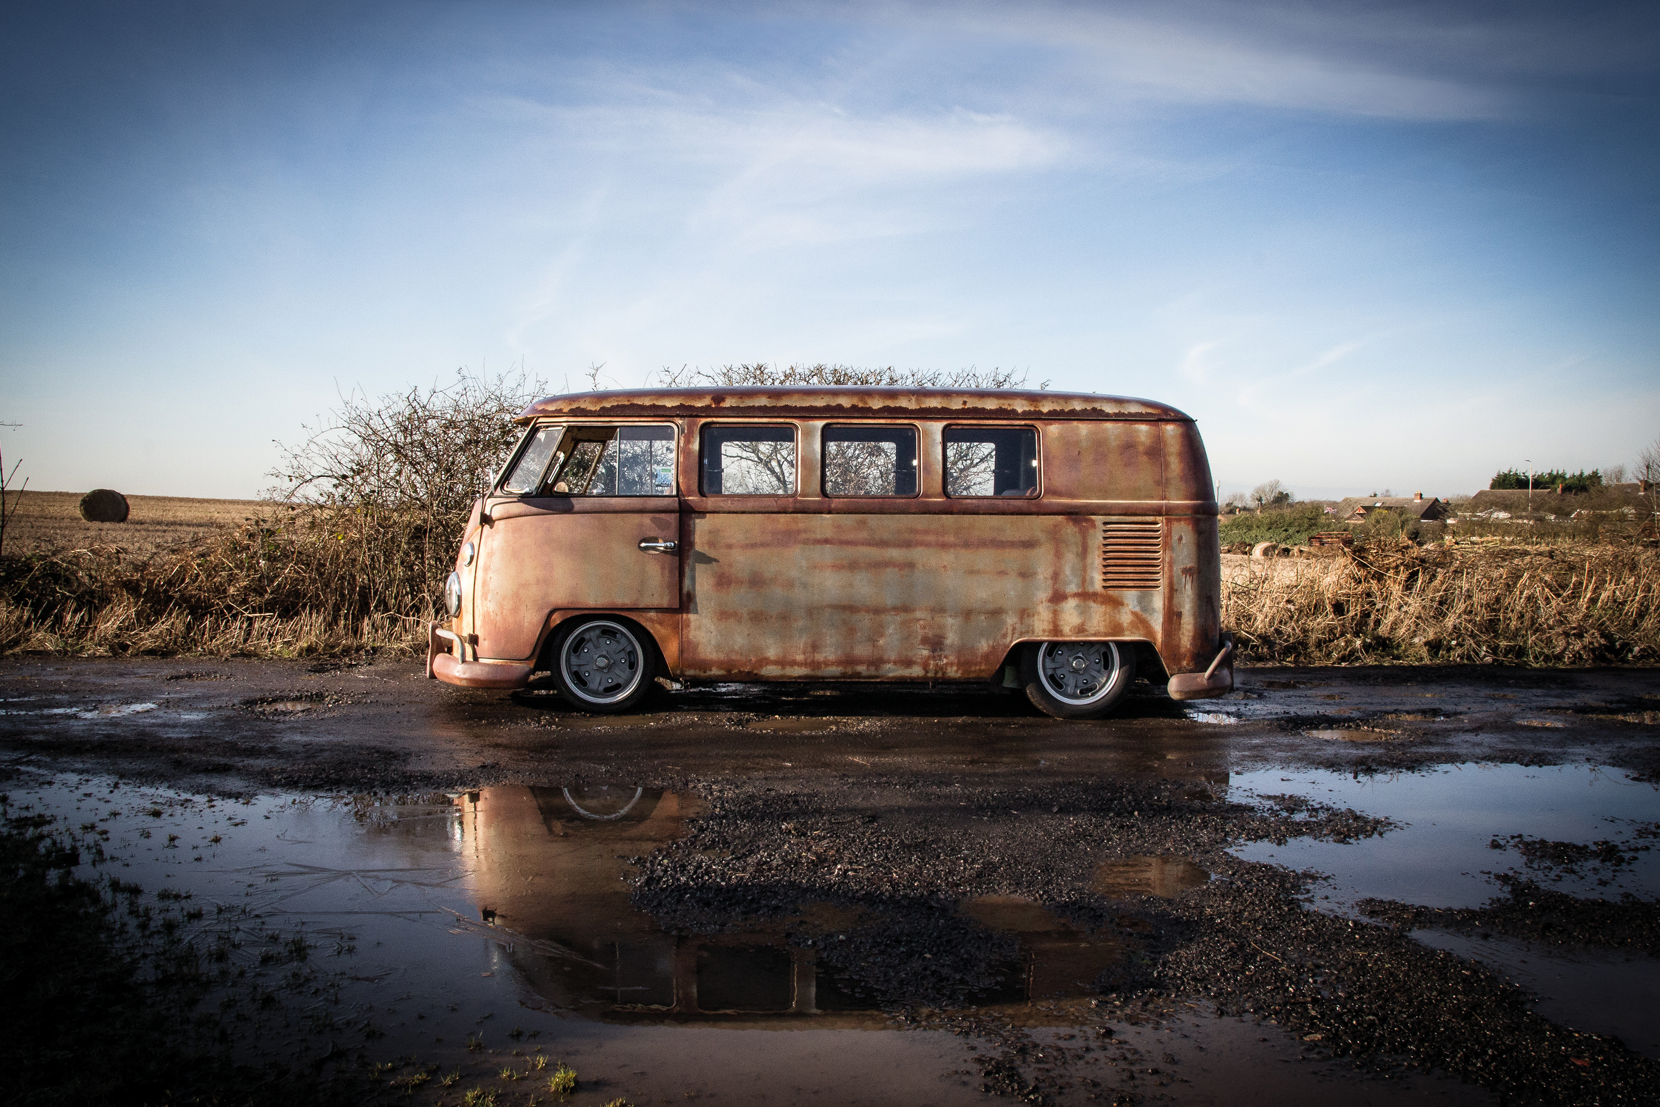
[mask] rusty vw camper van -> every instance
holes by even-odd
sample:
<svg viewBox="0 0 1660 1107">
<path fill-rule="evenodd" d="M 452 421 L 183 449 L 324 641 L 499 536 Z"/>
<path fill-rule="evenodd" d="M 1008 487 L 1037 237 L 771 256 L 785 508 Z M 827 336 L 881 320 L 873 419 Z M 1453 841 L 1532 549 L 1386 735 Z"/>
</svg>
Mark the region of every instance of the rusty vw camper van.
<svg viewBox="0 0 1660 1107">
<path fill-rule="evenodd" d="M 460 686 L 507 689 L 545 671 L 570 704 L 595 712 L 618 712 L 636 705 L 659 676 L 679 681 L 989 681 L 1023 690 L 1038 708 L 1060 718 L 1089 718 L 1109 712 L 1138 674 L 1163 681 L 1178 700 L 1219 695 L 1232 689 L 1231 642 L 1220 632 L 1217 512 L 1204 447 L 1191 417 L 1150 401 L 1053 392 L 943 391 L 873 388 L 621 390 L 553 396 L 529 405 L 518 417 L 526 433 L 469 519 L 445 599 L 452 621 L 429 629 L 428 675 Z"/>
</svg>

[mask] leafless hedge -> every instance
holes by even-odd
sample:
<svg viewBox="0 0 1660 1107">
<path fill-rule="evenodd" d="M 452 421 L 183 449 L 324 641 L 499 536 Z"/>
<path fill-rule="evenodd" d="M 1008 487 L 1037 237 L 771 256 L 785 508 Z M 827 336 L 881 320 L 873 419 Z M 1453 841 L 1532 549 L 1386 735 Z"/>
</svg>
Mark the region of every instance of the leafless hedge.
<svg viewBox="0 0 1660 1107">
<path fill-rule="evenodd" d="M 683 366 L 679 369 L 665 368 L 655 374 L 657 385 L 668 388 L 725 387 L 849 386 L 1003 390 L 1026 388 L 1027 374 L 1013 370 L 968 368 L 952 371 L 897 369 L 893 367 L 858 367 L 835 364 L 790 365 L 782 368 L 766 363 L 742 363 L 707 369 Z M 1048 388 L 1047 380 L 1038 386 Z"/>
</svg>

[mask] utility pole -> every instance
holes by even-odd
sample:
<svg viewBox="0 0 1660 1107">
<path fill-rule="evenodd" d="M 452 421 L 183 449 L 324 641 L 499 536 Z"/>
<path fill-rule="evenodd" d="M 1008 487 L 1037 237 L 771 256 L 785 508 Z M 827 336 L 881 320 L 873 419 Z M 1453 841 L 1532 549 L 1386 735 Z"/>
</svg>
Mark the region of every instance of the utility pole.
<svg viewBox="0 0 1660 1107">
<path fill-rule="evenodd" d="M 1531 498 L 1533 487 L 1533 475 L 1530 459 L 1525 459 L 1529 467 L 1528 492 L 1528 511 L 1531 515 Z"/>
</svg>

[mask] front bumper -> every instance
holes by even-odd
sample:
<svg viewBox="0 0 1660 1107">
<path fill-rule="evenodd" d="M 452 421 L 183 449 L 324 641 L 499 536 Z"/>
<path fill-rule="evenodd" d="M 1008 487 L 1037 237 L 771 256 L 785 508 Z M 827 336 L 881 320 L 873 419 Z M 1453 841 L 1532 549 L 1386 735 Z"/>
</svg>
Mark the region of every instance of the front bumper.
<svg viewBox="0 0 1660 1107">
<path fill-rule="evenodd" d="M 463 687 L 490 689 L 513 689 L 527 685 L 534 667 L 527 663 L 497 661 L 463 660 L 467 648 L 455 633 L 434 622 L 430 624 L 426 668 L 428 678 Z"/>
<path fill-rule="evenodd" d="M 1204 673 L 1190 673 L 1171 676 L 1167 688 L 1169 696 L 1174 700 L 1187 700 L 1218 697 L 1233 690 L 1233 657 L 1235 645 L 1232 635 L 1224 635 L 1221 650 Z"/>
</svg>

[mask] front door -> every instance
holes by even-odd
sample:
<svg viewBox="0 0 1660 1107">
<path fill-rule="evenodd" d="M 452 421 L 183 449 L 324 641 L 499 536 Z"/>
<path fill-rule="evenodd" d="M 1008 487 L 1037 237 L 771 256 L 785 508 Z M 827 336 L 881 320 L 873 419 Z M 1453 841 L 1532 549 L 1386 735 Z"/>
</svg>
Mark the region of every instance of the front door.
<svg viewBox="0 0 1660 1107">
<path fill-rule="evenodd" d="M 530 660 L 550 612 L 558 610 L 679 610 L 680 603 L 679 518 L 674 476 L 675 428 L 670 425 L 612 425 L 549 427 L 545 461 L 534 457 L 534 437 L 500 491 L 486 502 L 489 523 L 481 528 L 473 586 L 473 626 L 480 658 Z M 517 473 L 527 463 L 540 467 L 528 477 Z"/>
</svg>

